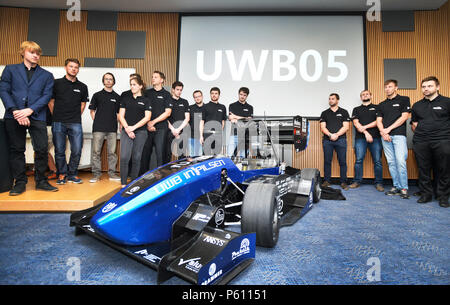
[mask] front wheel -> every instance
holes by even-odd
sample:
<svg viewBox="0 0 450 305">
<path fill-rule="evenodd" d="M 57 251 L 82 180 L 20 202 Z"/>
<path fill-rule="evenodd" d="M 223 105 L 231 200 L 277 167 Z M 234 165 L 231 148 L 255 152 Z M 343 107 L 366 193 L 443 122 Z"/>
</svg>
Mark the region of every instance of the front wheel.
<svg viewBox="0 0 450 305">
<path fill-rule="evenodd" d="M 242 233 L 256 232 L 256 245 L 270 248 L 275 246 L 278 240 L 280 225 L 280 219 L 278 205 L 277 201 L 278 189 L 275 184 L 261 183 L 251 183 L 247 189 L 244 196 L 241 213 L 241 229 Z"/>
</svg>

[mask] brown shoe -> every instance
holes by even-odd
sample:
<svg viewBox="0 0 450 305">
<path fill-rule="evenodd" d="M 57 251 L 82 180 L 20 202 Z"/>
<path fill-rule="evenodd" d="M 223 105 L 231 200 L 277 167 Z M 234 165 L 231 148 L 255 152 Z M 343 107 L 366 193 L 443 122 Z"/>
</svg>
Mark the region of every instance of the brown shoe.
<svg viewBox="0 0 450 305">
<path fill-rule="evenodd" d="M 349 188 L 347 184 L 345 183 L 341 183 L 340 185 L 342 189 L 347 190 L 349 190 Z"/>
<path fill-rule="evenodd" d="M 376 186 L 375 186 L 377 190 L 377 191 L 384 192 L 384 188 L 382 184 L 376 184 Z"/>
<path fill-rule="evenodd" d="M 353 182 L 353 183 L 349 185 L 349 189 L 350 188 L 354 189 L 360 187 L 360 184 L 356 182 Z"/>
<path fill-rule="evenodd" d="M 324 181 L 321 185 L 322 188 L 327 187 L 329 187 L 331 185 L 328 181 Z"/>
</svg>

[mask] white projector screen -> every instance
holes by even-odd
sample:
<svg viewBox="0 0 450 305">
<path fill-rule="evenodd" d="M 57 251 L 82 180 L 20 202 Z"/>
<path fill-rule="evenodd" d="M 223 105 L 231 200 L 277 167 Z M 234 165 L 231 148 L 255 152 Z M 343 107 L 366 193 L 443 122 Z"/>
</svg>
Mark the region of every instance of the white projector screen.
<svg viewBox="0 0 450 305">
<path fill-rule="evenodd" d="M 197 89 L 202 90 L 204 97 L 204 102 L 208 102 L 210 88 L 216 86 L 220 88 L 221 94 L 219 102 L 226 106 L 238 100 L 238 88 L 247 87 L 251 90 L 247 100 L 254 108 L 254 115 L 299 115 L 311 117 L 318 117 L 322 111 L 328 108 L 328 94 L 335 92 L 340 95 L 340 106 L 351 112 L 354 107 L 360 105 L 359 94 L 365 87 L 365 74 L 363 16 L 330 16 L 320 15 L 318 16 L 182 16 L 180 38 L 178 77 L 184 84 L 183 97 L 193 103 L 192 92 Z"/>
</svg>

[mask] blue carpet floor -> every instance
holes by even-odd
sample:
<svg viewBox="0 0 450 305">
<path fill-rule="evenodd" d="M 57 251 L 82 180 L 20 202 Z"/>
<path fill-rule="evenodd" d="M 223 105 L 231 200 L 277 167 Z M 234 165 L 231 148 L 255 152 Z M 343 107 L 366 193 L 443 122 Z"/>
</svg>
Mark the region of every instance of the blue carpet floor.
<svg viewBox="0 0 450 305">
<path fill-rule="evenodd" d="M 255 262 L 230 283 L 260 285 L 331 284 L 450 284 L 450 240 L 449 236 L 450 220 L 450 209 L 441 208 L 436 201 L 423 205 L 416 203 L 417 198 L 412 197 L 408 200 L 386 196 L 370 185 L 364 185 L 356 190 L 343 191 L 347 201 L 321 200 L 310 212 L 293 226 L 282 228 L 277 246 L 273 249 L 257 248 Z M 68 226 L 70 214 L 0 214 L 0 284 L 156 284 L 156 271 L 148 268 L 86 235 L 74 237 L 74 229 Z M 69 281 L 67 275 L 71 267 L 68 263 L 74 257 L 80 261 L 80 281 Z M 373 266 L 370 262 L 374 259 L 379 263 L 377 271 L 380 276 L 379 281 L 369 281 L 367 274 Z M 182 279 L 172 278 L 165 284 L 187 284 Z"/>
</svg>

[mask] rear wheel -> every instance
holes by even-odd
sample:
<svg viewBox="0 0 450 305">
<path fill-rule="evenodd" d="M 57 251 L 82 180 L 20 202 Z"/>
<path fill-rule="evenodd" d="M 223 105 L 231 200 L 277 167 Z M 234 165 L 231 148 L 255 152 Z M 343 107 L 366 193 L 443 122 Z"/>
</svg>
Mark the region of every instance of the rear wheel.
<svg viewBox="0 0 450 305">
<path fill-rule="evenodd" d="M 251 183 L 247 189 L 243 201 L 241 212 L 241 229 L 242 233 L 256 232 L 256 245 L 264 247 L 274 247 L 278 240 L 280 225 L 280 221 L 278 205 L 277 201 L 278 189 L 275 184 L 261 183 Z"/>
</svg>

